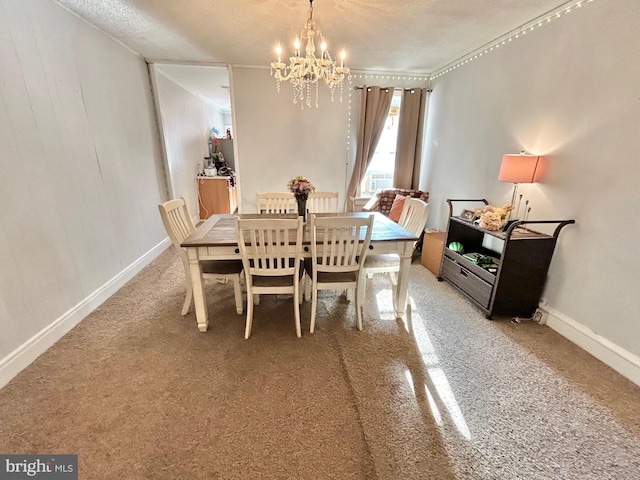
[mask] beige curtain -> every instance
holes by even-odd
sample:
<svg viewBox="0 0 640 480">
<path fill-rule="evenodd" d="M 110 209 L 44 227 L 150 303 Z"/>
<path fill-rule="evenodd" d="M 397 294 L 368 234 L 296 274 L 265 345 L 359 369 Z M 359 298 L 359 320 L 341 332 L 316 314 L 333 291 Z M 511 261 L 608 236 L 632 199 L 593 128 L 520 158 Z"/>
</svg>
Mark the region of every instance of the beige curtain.
<svg viewBox="0 0 640 480">
<path fill-rule="evenodd" d="M 428 93 L 428 89 L 424 88 L 406 89 L 403 93 L 399 117 L 398 132 L 393 186 L 396 188 L 413 189 L 419 189 L 421 157 L 425 116 L 426 100 Z"/>
<path fill-rule="evenodd" d="M 346 212 L 353 212 L 355 208 L 355 199 L 358 195 L 359 187 L 373 156 L 378 142 L 382 133 L 385 122 L 388 115 L 394 91 L 393 87 L 364 86 L 362 91 L 355 163 L 351 179 L 346 196 Z"/>
</svg>

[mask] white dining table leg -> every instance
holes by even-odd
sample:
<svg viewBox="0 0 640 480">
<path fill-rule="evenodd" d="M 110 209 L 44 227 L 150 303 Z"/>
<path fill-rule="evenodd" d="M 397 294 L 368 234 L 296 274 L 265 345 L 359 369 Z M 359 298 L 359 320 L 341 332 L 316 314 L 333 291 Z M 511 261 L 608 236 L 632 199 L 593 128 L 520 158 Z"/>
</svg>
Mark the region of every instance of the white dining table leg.
<svg viewBox="0 0 640 480">
<path fill-rule="evenodd" d="M 206 302 L 204 294 L 204 286 L 201 265 L 199 261 L 198 253 L 196 248 L 187 248 L 187 255 L 189 262 L 189 267 L 193 291 L 193 297 L 198 329 L 202 332 L 206 332 L 208 328 L 208 315 Z"/>
<path fill-rule="evenodd" d="M 400 269 L 398 273 L 397 285 L 395 290 L 394 305 L 396 318 L 402 319 L 406 311 L 408 286 L 409 282 L 411 264 L 413 252 L 413 247 L 412 243 L 407 242 L 400 257 Z"/>
</svg>

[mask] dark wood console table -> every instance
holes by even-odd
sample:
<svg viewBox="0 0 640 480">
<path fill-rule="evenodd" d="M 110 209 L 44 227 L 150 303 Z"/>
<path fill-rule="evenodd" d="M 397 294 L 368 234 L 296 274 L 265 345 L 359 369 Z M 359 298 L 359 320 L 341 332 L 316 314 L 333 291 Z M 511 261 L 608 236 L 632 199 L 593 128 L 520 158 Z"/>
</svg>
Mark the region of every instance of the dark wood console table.
<svg viewBox="0 0 640 480">
<path fill-rule="evenodd" d="M 453 202 L 482 202 L 486 205 L 486 200 L 456 200 L 448 199 L 450 213 L 440 272 L 438 279 L 447 281 L 481 309 L 489 320 L 495 316 L 510 316 L 531 317 L 538 306 L 546 280 L 548 271 L 559 233 L 564 226 L 575 223 L 575 220 L 561 220 L 515 221 L 504 231 L 489 231 L 481 228 L 476 224 L 453 215 Z M 550 235 L 530 229 L 530 224 L 557 224 L 554 233 Z M 460 253 L 448 248 L 452 242 L 460 242 L 464 248 L 464 252 Z"/>
</svg>

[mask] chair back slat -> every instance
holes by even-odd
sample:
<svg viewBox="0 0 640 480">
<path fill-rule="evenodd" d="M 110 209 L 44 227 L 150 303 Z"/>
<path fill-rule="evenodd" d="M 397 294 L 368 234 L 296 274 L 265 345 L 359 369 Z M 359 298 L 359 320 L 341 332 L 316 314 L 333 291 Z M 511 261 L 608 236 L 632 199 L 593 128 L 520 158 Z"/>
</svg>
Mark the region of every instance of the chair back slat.
<svg viewBox="0 0 640 480">
<path fill-rule="evenodd" d="M 275 219 L 271 218 L 245 219 L 236 216 L 236 229 L 239 248 L 244 262 L 244 267 L 251 275 L 266 276 L 281 276 L 298 274 L 302 252 L 302 240 L 303 222 L 301 217 L 294 219 Z"/>
<path fill-rule="evenodd" d="M 419 199 L 407 197 L 405 201 L 398 224 L 416 236 L 420 237 L 426 225 L 429 213 L 429 204 Z"/>
<path fill-rule="evenodd" d="M 289 192 L 257 192 L 256 197 L 256 202 L 258 213 L 277 214 L 284 214 L 298 211 L 297 210 L 297 203 L 293 194 Z"/>
<path fill-rule="evenodd" d="M 312 237 L 312 256 L 316 261 L 315 268 L 321 272 L 342 272 L 357 271 L 366 256 L 371 238 L 373 222 L 373 215 L 368 218 L 354 217 L 317 217 L 312 214 L 311 219 Z M 322 246 L 322 254 L 318 254 L 318 240 Z"/>
<path fill-rule="evenodd" d="M 193 222 L 185 199 L 183 197 L 167 201 L 158 205 L 162 221 L 167 232 L 173 244 L 181 254 L 184 254 L 184 250 L 181 246 L 181 243 L 195 230 L 195 226 Z"/>
<path fill-rule="evenodd" d="M 339 192 L 316 191 L 309 194 L 307 200 L 307 208 L 310 213 L 338 213 L 339 209 Z"/>
</svg>

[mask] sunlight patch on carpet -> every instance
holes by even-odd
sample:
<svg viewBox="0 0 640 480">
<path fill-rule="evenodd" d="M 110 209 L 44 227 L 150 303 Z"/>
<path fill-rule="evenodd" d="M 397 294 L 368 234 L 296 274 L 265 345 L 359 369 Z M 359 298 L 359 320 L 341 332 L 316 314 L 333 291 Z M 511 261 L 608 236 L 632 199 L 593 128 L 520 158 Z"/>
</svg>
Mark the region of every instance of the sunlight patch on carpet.
<svg viewBox="0 0 640 480">
<path fill-rule="evenodd" d="M 393 305 L 393 293 L 392 289 L 383 289 L 375 294 L 377 307 L 379 314 L 379 320 L 395 321 L 396 319 L 395 311 Z"/>
<path fill-rule="evenodd" d="M 425 391 L 427 398 L 429 407 L 434 421 L 438 426 L 442 426 L 442 417 L 433 397 L 433 396 L 425 384 Z M 411 388 L 413 394 L 417 399 L 413 378 L 410 371 L 407 369 L 405 372 L 405 376 L 407 381 Z"/>
<path fill-rule="evenodd" d="M 471 436 L 470 431 L 445 373 L 441 367 L 440 362 L 425 326 L 419 314 L 416 312 L 411 315 L 412 319 L 411 324 L 414 338 L 420 352 L 424 364 L 438 396 L 441 401 L 448 412 L 450 417 L 456 428 L 465 439 L 470 440 Z M 429 386 L 425 384 L 425 389 L 429 398 L 430 407 L 433 400 L 429 390 Z M 438 411 L 435 401 L 431 411 Z"/>
</svg>

